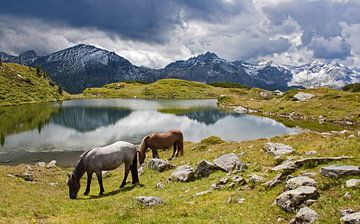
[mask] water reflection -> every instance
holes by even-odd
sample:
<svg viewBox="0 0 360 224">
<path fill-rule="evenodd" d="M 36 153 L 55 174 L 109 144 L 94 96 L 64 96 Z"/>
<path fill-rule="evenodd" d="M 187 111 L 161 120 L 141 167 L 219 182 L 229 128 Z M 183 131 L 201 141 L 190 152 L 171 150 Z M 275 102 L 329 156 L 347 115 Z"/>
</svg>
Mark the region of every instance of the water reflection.
<svg viewBox="0 0 360 224">
<path fill-rule="evenodd" d="M 219 136 L 225 140 L 233 140 L 237 141 L 265 137 L 271 137 L 277 135 L 296 132 L 296 130 L 285 126 L 271 119 L 248 115 L 224 112 L 217 109 L 215 100 L 114 100 L 89 100 L 65 102 L 61 105 L 53 105 L 54 111 L 41 128 L 41 132 L 35 127 L 24 130 L 20 133 L 8 135 L 0 151 L 4 152 L 17 151 L 33 151 L 84 150 L 97 146 L 109 144 L 118 140 L 125 140 L 138 144 L 144 135 L 154 131 L 164 131 L 174 128 L 182 129 L 186 141 L 199 141 L 204 138 L 213 135 Z"/>
</svg>

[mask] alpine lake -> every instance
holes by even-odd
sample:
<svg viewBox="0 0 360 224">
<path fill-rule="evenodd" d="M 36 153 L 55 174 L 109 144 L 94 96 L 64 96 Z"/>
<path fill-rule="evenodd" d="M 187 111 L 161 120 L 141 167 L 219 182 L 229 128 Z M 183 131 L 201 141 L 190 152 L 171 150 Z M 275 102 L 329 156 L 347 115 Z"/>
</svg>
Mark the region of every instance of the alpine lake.
<svg viewBox="0 0 360 224">
<path fill-rule="evenodd" d="M 139 144 L 144 136 L 152 132 L 161 132 L 171 129 L 180 129 L 184 134 L 184 141 L 198 142 L 202 139 L 211 136 L 217 136 L 227 141 L 240 141 L 261 138 L 268 138 L 279 135 L 297 133 L 301 130 L 297 128 L 290 128 L 272 119 L 254 115 L 226 111 L 218 108 L 216 99 L 202 100 L 153 100 L 131 99 L 93 99 L 89 100 L 74 100 L 57 103 L 35 104 L 0 108 L 0 134 L 1 138 L 0 155 L 0 164 L 6 164 L 15 165 L 21 163 L 34 163 L 38 161 L 48 161 L 55 159 L 59 165 L 72 166 L 82 152 L 94 147 L 107 145 L 120 140 Z"/>
</svg>

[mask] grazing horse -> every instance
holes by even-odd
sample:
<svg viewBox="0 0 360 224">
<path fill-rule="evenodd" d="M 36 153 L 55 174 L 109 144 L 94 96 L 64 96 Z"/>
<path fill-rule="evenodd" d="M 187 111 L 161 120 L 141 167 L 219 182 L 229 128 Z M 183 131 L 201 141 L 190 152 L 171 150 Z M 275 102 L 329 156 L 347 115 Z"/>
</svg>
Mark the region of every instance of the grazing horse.
<svg viewBox="0 0 360 224">
<path fill-rule="evenodd" d="M 104 189 L 102 182 L 102 170 L 112 170 L 117 168 L 123 163 L 125 163 L 125 173 L 124 178 L 120 186 L 121 189 L 126 183 L 126 180 L 130 170 L 132 175 L 132 183 L 135 184 L 139 182 L 137 170 L 137 153 L 135 145 L 127 142 L 119 141 L 110 145 L 96 148 L 89 150 L 81 155 L 72 174 L 67 176 L 69 177 L 67 183 L 69 187 L 69 195 L 71 199 L 76 199 L 78 192 L 80 188 L 80 180 L 84 173 L 87 172 L 87 185 L 85 190 L 84 195 L 88 195 L 92 178 L 92 174 L 95 172 L 100 186 L 100 190 L 99 195 L 103 195 Z"/>
<path fill-rule="evenodd" d="M 141 165 L 144 161 L 146 156 L 146 151 L 149 147 L 152 150 L 153 158 L 159 158 L 158 154 L 157 149 L 166 149 L 172 146 L 173 146 L 173 153 L 171 157 L 169 157 L 173 160 L 174 156 L 183 155 L 183 133 L 179 130 L 170 130 L 168 131 L 163 133 L 159 133 L 155 132 L 151 134 L 144 137 L 140 145 L 139 150 L 139 162 Z"/>
</svg>

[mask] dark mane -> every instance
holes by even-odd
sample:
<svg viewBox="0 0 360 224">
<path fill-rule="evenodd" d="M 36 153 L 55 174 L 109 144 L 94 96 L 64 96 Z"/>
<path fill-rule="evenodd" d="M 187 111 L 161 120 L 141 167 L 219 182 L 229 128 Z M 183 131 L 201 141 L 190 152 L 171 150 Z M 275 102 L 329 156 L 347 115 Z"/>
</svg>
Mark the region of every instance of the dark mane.
<svg viewBox="0 0 360 224">
<path fill-rule="evenodd" d="M 91 149 L 83 153 L 80 157 L 79 161 L 77 163 L 73 172 L 74 176 L 77 181 L 80 180 L 80 179 L 83 175 L 85 173 L 85 169 L 84 158 L 91 150 Z"/>
</svg>

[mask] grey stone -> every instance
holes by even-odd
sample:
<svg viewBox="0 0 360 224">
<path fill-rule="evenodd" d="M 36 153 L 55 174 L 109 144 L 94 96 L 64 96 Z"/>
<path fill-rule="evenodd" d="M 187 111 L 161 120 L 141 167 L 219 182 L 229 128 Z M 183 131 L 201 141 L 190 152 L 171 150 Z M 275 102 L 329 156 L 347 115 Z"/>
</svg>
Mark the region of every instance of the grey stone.
<svg viewBox="0 0 360 224">
<path fill-rule="evenodd" d="M 193 168 L 188 165 L 181 165 L 183 166 L 179 166 L 171 175 L 170 180 L 175 181 L 185 182 L 189 182 L 189 181 L 193 180 L 194 176 L 194 172 Z"/>
<path fill-rule="evenodd" d="M 351 224 L 360 224 L 360 212 L 353 212 L 355 213 L 346 214 L 345 216 L 341 217 L 340 221 L 344 222 L 342 223 Z"/>
<path fill-rule="evenodd" d="M 45 167 L 46 165 L 46 163 L 44 162 L 38 162 L 38 166 L 41 167 Z"/>
<path fill-rule="evenodd" d="M 14 174 L 14 176 L 21 178 L 26 181 L 30 181 L 30 182 L 34 181 L 34 175 L 30 172 L 23 172 L 25 173 L 18 174 Z"/>
<path fill-rule="evenodd" d="M 314 97 L 315 97 L 315 95 L 308 93 L 300 92 L 298 93 L 292 97 L 299 101 L 305 101 L 309 100 Z"/>
<path fill-rule="evenodd" d="M 293 212 L 297 210 L 303 203 L 309 199 L 316 199 L 319 195 L 316 188 L 314 187 L 306 186 L 302 186 L 293 190 L 286 191 L 281 194 L 277 197 L 275 201 L 277 205 L 281 207 L 284 210 L 288 212 Z"/>
<path fill-rule="evenodd" d="M 346 181 L 346 187 L 351 188 L 358 186 L 360 183 L 360 179 L 350 179 Z"/>
<path fill-rule="evenodd" d="M 276 156 L 292 153 L 295 150 L 292 147 L 284 144 L 280 143 L 267 142 L 264 147 L 264 150 L 267 152 L 272 154 Z"/>
<path fill-rule="evenodd" d="M 265 99 L 268 99 L 272 97 L 272 92 L 268 91 L 263 91 L 259 93 L 260 96 Z"/>
<path fill-rule="evenodd" d="M 243 177 L 236 175 L 231 178 L 231 179 L 233 183 L 240 185 L 244 185 L 246 183 Z"/>
<path fill-rule="evenodd" d="M 232 153 L 228 154 L 226 154 L 221 156 L 217 158 L 213 161 L 216 166 L 223 170 L 227 172 L 234 170 L 243 170 L 247 169 L 247 167 L 245 163 L 239 160 L 238 156 L 236 154 Z"/>
<path fill-rule="evenodd" d="M 286 188 L 290 190 L 295 189 L 301 186 L 309 186 L 316 187 L 317 184 L 315 180 L 311 178 L 304 176 L 299 176 L 290 179 L 286 181 Z"/>
<path fill-rule="evenodd" d="M 307 151 L 306 150 L 305 155 L 313 155 L 317 154 L 317 151 L 315 150 L 309 150 L 311 151 Z"/>
<path fill-rule="evenodd" d="M 352 159 L 354 157 L 350 156 L 341 156 L 339 157 L 322 157 L 306 158 L 293 161 L 292 160 L 284 161 L 283 163 L 272 168 L 273 171 L 287 171 L 292 172 L 306 164 L 311 165 L 317 165 L 320 163 L 321 163 L 338 160 L 348 159 Z"/>
<path fill-rule="evenodd" d="M 280 173 L 276 175 L 272 180 L 268 181 L 262 185 L 269 189 L 273 187 L 279 183 L 281 183 L 281 181 L 285 179 L 287 175 L 285 174 L 287 173 Z"/>
<path fill-rule="evenodd" d="M 49 162 L 46 167 L 48 168 L 52 168 L 56 167 L 56 160 L 53 160 Z"/>
<path fill-rule="evenodd" d="M 359 166 L 347 165 L 330 165 L 332 166 L 322 167 L 320 171 L 320 172 L 323 176 L 330 177 L 339 177 L 353 175 L 360 175 L 360 168 Z"/>
<path fill-rule="evenodd" d="M 303 207 L 298 211 L 294 220 L 289 223 L 292 224 L 308 224 L 313 222 L 317 220 L 318 218 L 318 213 L 311 209 L 307 207 Z"/>
<path fill-rule="evenodd" d="M 234 108 L 234 111 L 238 113 L 242 113 L 240 114 L 244 113 L 248 113 L 249 111 L 247 110 L 249 109 L 241 106 L 238 106 Z"/>
<path fill-rule="evenodd" d="M 160 189 L 164 189 L 165 185 L 163 183 L 159 182 L 156 184 L 156 188 Z"/>
<path fill-rule="evenodd" d="M 283 92 L 279 90 L 274 90 L 276 91 L 272 91 L 278 96 L 282 96 L 285 94 Z"/>
<path fill-rule="evenodd" d="M 167 161 L 156 158 L 152 158 L 154 159 L 150 159 L 147 163 L 148 168 L 154 170 L 156 170 L 160 172 L 164 172 L 163 171 L 175 168 L 175 165 L 172 164 Z"/>
<path fill-rule="evenodd" d="M 250 175 L 249 176 L 249 182 L 254 183 L 260 183 L 264 181 L 264 177 L 260 176 L 256 174 L 252 174 Z"/>
<path fill-rule="evenodd" d="M 214 164 L 208 161 L 204 160 L 202 160 L 197 166 L 194 171 L 196 179 L 197 178 L 208 177 L 210 174 L 211 173 L 218 169 L 217 168 Z"/>
<path fill-rule="evenodd" d="M 202 196 L 210 193 L 213 191 L 210 189 L 208 190 L 207 190 L 200 192 L 196 193 L 194 196 Z"/>
<path fill-rule="evenodd" d="M 143 204 L 145 208 L 146 207 L 150 207 L 162 204 L 164 203 L 162 199 L 158 197 L 154 196 L 139 196 L 135 198 L 135 200 Z"/>
</svg>

